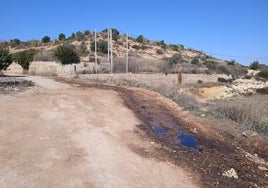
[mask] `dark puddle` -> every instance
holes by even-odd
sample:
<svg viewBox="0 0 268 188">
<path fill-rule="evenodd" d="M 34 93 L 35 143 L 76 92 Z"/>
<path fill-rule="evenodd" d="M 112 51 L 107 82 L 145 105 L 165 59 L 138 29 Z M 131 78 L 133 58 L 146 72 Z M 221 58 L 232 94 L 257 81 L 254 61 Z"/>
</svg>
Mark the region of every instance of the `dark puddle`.
<svg viewBox="0 0 268 188">
<path fill-rule="evenodd" d="M 177 143 L 182 145 L 188 148 L 192 148 L 196 150 L 201 153 L 203 153 L 203 149 L 198 147 L 198 146 L 196 138 L 190 135 L 179 132 L 173 140 L 175 140 Z M 171 135 L 168 134 L 167 130 L 159 126 L 154 126 L 154 130 L 164 138 L 166 139 L 169 138 L 170 140 Z"/>
<path fill-rule="evenodd" d="M 197 141 L 193 136 L 182 133 L 183 134 L 178 135 L 177 138 L 177 139 L 181 145 L 182 144 L 184 146 L 189 147 L 187 148 L 192 148 L 196 150 L 201 153 L 203 153 L 203 149 L 198 147 L 197 142 Z"/>
</svg>

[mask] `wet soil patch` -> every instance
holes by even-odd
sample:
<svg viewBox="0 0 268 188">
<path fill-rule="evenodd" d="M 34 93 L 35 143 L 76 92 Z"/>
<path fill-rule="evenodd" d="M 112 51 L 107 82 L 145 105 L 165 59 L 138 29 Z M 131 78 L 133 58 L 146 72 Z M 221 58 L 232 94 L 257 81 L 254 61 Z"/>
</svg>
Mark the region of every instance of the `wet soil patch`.
<svg viewBox="0 0 268 188">
<path fill-rule="evenodd" d="M 164 155 L 167 161 L 171 161 L 175 164 L 191 170 L 197 174 L 200 174 L 202 184 L 206 187 L 233 187 L 234 185 L 237 187 L 266 186 L 268 182 L 264 172 L 259 170 L 257 165 L 247 160 L 240 150 L 233 144 L 233 140 L 231 135 L 227 136 L 227 139 L 221 140 L 223 139 L 215 140 L 201 133 L 195 133 L 191 131 L 191 125 L 187 124 L 188 123 L 176 116 L 154 98 L 148 98 L 124 89 L 119 89 L 119 92 L 124 99 L 127 106 L 135 112 L 136 114 L 144 123 L 143 125 L 139 125 L 139 128 L 145 132 L 147 136 L 157 143 L 161 145 L 161 159 Z M 229 170 L 232 168 L 236 169 L 239 179 L 229 178 L 222 175 L 225 171 Z"/>
<path fill-rule="evenodd" d="M 234 137 L 233 135 L 223 131 L 218 133 L 219 137 L 208 135 L 200 131 L 193 131 L 194 125 L 189 124 L 186 120 L 181 118 L 180 115 L 170 109 L 167 104 L 162 102 L 153 94 L 151 96 L 129 89 L 115 86 L 111 86 L 91 84 L 82 84 L 77 87 L 96 87 L 102 89 L 116 90 L 121 95 L 124 100 L 127 107 L 130 108 L 143 123 L 137 126 L 152 142 L 156 143 L 161 147 L 157 147 L 157 152 L 150 153 L 150 156 L 165 161 L 171 161 L 172 163 L 192 172 L 196 175 L 202 187 L 268 187 L 268 181 L 267 172 L 258 169 L 258 164 L 248 160 L 242 150 L 248 151 L 253 150 L 250 145 L 244 146 L 242 141 Z M 239 178 L 236 178 L 223 176 L 223 173 L 231 169 L 234 168 Z M 134 149 L 138 153 L 144 152 L 138 148 Z M 264 156 L 268 156 L 267 151 L 262 150 Z M 148 153 L 143 153 L 143 157 L 148 156 Z M 72 82 L 76 84 L 77 82 Z"/>
</svg>

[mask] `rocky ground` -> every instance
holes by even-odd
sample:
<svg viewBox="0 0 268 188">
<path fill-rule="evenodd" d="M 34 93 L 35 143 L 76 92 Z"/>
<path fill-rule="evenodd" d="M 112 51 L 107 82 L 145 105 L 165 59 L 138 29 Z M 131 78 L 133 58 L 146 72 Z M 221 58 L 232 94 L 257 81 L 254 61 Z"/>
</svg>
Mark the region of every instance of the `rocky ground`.
<svg viewBox="0 0 268 188">
<path fill-rule="evenodd" d="M 18 93 L 26 90 L 34 86 L 34 82 L 23 79 L 23 76 L 0 76 L 0 95 L 4 95 L 14 93 Z"/>
</svg>

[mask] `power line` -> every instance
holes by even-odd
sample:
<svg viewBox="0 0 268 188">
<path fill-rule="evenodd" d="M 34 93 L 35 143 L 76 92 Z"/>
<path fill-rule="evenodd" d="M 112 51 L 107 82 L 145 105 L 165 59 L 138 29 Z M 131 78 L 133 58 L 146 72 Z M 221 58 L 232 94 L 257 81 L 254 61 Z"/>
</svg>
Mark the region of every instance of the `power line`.
<svg viewBox="0 0 268 188">
<path fill-rule="evenodd" d="M 228 57 L 234 58 L 249 59 L 262 59 L 266 60 L 267 59 L 268 61 L 268 58 L 264 57 L 249 57 L 243 56 L 229 55 L 220 54 L 211 52 L 204 52 L 207 54 L 215 55 L 219 56 Z"/>
</svg>

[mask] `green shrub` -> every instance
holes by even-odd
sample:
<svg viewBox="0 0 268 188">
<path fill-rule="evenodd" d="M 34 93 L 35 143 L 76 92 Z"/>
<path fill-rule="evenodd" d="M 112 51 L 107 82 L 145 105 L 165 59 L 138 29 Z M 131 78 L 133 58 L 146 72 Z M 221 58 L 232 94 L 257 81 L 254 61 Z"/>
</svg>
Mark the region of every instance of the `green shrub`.
<svg viewBox="0 0 268 188">
<path fill-rule="evenodd" d="M 261 134 L 268 135 L 268 122 L 255 122 L 252 127 L 253 130 Z"/>
<path fill-rule="evenodd" d="M 204 82 L 202 80 L 198 80 L 197 82 L 198 84 L 202 84 Z"/>
<path fill-rule="evenodd" d="M 227 64 L 230 65 L 234 66 L 236 62 L 234 61 L 236 60 L 230 60 L 232 61 L 228 61 Z"/>
<path fill-rule="evenodd" d="M 139 35 L 136 39 L 137 42 L 142 43 L 145 41 L 145 37 L 143 35 Z"/>
<path fill-rule="evenodd" d="M 84 33 L 84 35 L 90 35 L 92 33 L 88 30 L 85 30 Z"/>
<path fill-rule="evenodd" d="M 179 51 L 179 46 L 177 45 L 171 44 L 168 46 L 170 46 L 172 50 L 177 51 Z"/>
<path fill-rule="evenodd" d="M 228 69 L 226 68 L 228 67 L 223 66 L 219 66 L 218 69 L 219 72 L 222 73 L 229 75 L 230 75 L 230 73 Z"/>
<path fill-rule="evenodd" d="M 150 47 L 146 45 L 142 45 L 141 48 L 143 50 L 145 50 L 149 48 Z"/>
<path fill-rule="evenodd" d="M 259 65 L 260 66 L 258 61 L 255 61 L 251 64 L 250 64 L 249 68 L 253 70 L 255 70 L 259 69 Z"/>
<path fill-rule="evenodd" d="M 141 46 L 137 45 L 132 45 L 132 49 L 133 48 L 137 50 L 140 50 L 141 48 Z"/>
<path fill-rule="evenodd" d="M 21 43 L 22 42 L 18 39 L 14 39 L 9 41 L 11 42 L 9 43 L 11 47 L 16 47 L 20 45 Z"/>
<path fill-rule="evenodd" d="M 86 56 L 89 54 L 89 50 L 88 52 L 87 47 L 85 43 L 86 42 L 82 42 L 79 47 L 79 51 L 80 55 L 85 57 Z"/>
<path fill-rule="evenodd" d="M 108 52 L 108 42 L 106 41 L 101 40 L 97 42 L 97 51 L 102 53 L 107 54 Z M 90 46 L 90 50 L 93 51 L 95 51 L 95 41 L 94 41 L 92 42 L 91 42 Z"/>
<path fill-rule="evenodd" d="M 42 39 L 43 44 L 44 43 L 47 43 L 51 41 L 50 37 L 48 36 L 44 36 Z"/>
<path fill-rule="evenodd" d="M 12 57 L 9 53 L 9 50 L 5 48 L 1 48 L 0 51 L 0 71 L 3 70 L 5 70 L 12 62 Z"/>
<path fill-rule="evenodd" d="M 258 77 L 263 78 L 267 80 L 268 80 L 268 71 L 260 71 L 257 75 Z"/>
<path fill-rule="evenodd" d="M 208 69 L 212 70 L 216 70 L 217 66 L 217 62 L 213 61 L 207 61 L 204 63 Z"/>
<path fill-rule="evenodd" d="M 78 55 L 75 51 L 76 50 L 74 50 L 68 46 L 63 45 L 59 45 L 53 52 L 53 56 L 59 61 L 63 64 L 68 64 L 79 63 L 80 61 L 80 59 Z"/>
<path fill-rule="evenodd" d="M 227 79 L 220 77 L 218 77 L 218 82 L 225 83 L 229 82 L 228 81 Z"/>
<path fill-rule="evenodd" d="M 62 41 L 66 40 L 66 36 L 62 33 L 60 33 L 58 37 L 59 40 Z"/>
<path fill-rule="evenodd" d="M 35 54 L 36 54 L 36 50 L 32 49 L 28 49 L 30 50 L 27 50 L 13 54 L 13 59 L 20 65 L 21 65 L 24 70 L 28 70 L 30 65 L 30 62 L 32 62 Z"/>
<path fill-rule="evenodd" d="M 160 40 L 162 41 L 158 41 L 156 44 L 162 48 L 165 49 L 167 48 L 167 44 L 163 41 L 165 40 Z"/>
<path fill-rule="evenodd" d="M 83 40 L 85 36 L 84 35 L 81 31 L 78 31 L 76 34 L 76 38 L 78 41 L 82 41 Z"/>
<path fill-rule="evenodd" d="M 158 49 L 157 48 L 156 53 L 159 55 L 165 54 L 164 53 L 162 50 Z"/>
<path fill-rule="evenodd" d="M 196 65 L 200 64 L 199 63 L 199 59 L 196 57 L 195 57 L 191 60 L 191 64 Z"/>
<path fill-rule="evenodd" d="M 256 92 L 262 94 L 267 94 L 268 96 L 268 87 L 266 87 L 262 88 L 256 89 Z"/>
<path fill-rule="evenodd" d="M 177 54 L 173 54 L 172 57 L 166 59 L 170 65 L 181 63 L 183 60 L 183 58 L 180 54 L 176 53 Z"/>
<path fill-rule="evenodd" d="M 119 31 L 116 29 L 112 29 L 112 39 L 116 41 L 119 39 L 120 35 Z"/>
</svg>

